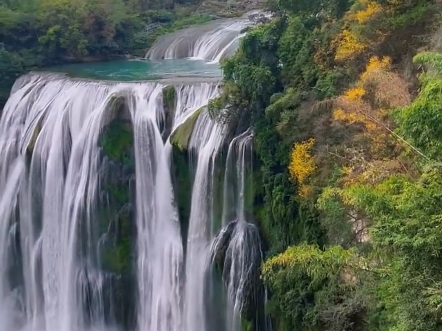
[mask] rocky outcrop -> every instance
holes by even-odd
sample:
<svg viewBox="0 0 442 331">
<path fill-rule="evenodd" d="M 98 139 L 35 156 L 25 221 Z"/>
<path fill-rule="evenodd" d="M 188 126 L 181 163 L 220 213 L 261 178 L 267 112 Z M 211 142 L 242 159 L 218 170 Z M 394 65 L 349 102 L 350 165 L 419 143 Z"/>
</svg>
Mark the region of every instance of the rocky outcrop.
<svg viewBox="0 0 442 331">
<path fill-rule="evenodd" d="M 187 151 L 189 146 L 190 139 L 194 128 L 200 114 L 203 108 L 197 110 L 183 123 L 172 133 L 170 140 L 172 145 L 176 147 L 181 151 Z"/>
<path fill-rule="evenodd" d="M 100 198 L 97 209 L 98 218 L 97 237 L 101 241 L 98 265 L 105 277 L 104 291 L 103 295 L 105 304 L 104 309 L 117 320 L 116 322 L 126 330 L 133 329 L 135 321 L 136 291 L 136 272 L 134 267 L 135 251 L 136 226 L 135 221 L 135 168 L 133 134 L 133 129 L 125 103 L 124 98 L 115 98 L 110 104 L 113 119 L 104 129 L 99 140 L 99 144 L 102 150 L 102 158 L 100 172 L 101 187 Z M 93 298 L 94 293 L 88 295 Z"/>
<path fill-rule="evenodd" d="M 261 311 L 263 302 L 264 290 L 260 277 L 260 269 L 262 260 L 261 243 L 258 231 L 255 225 L 243 221 L 234 220 L 227 224 L 220 232 L 214 241 L 211 250 L 212 260 L 217 269 L 221 271 L 223 280 L 228 290 L 228 294 L 233 302 L 240 307 L 241 316 L 247 320 L 252 321 L 256 320 L 257 312 Z"/>
<path fill-rule="evenodd" d="M 212 247 L 211 256 L 212 260 L 215 265 L 219 270 L 223 270 L 223 268 L 226 256 L 226 252 L 228 248 L 232 235 L 237 224 L 237 219 L 229 223 L 226 227 L 222 229 L 216 238 Z"/>
<path fill-rule="evenodd" d="M 163 134 L 162 135 L 164 140 L 168 138 L 171 132 L 176 106 L 176 91 L 174 85 L 168 85 L 163 88 L 163 105 L 164 109 L 165 117 L 162 130 Z"/>
</svg>

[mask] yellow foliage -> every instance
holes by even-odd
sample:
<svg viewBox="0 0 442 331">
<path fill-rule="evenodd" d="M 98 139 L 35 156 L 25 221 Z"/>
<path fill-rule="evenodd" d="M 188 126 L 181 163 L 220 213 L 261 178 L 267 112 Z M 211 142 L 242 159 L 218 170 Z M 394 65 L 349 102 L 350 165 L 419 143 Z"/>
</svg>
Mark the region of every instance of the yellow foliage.
<svg viewBox="0 0 442 331">
<path fill-rule="evenodd" d="M 371 57 L 367 63 L 364 70 L 356 84 L 334 100 L 334 110 L 332 114 L 332 120 L 359 126 L 352 141 L 354 145 L 348 150 L 353 150 L 348 156 L 346 151 L 341 157 L 346 160 L 342 165 L 343 177 L 341 183 L 345 186 L 350 186 L 359 183 L 373 183 L 389 174 L 392 167 L 397 171 L 397 163 L 387 163 L 383 159 L 391 154 L 396 143 L 391 136 L 390 124 L 388 116 L 388 109 L 397 106 L 408 103 L 410 98 L 407 87 L 400 76 L 391 71 L 391 59 L 387 57 Z"/>
<path fill-rule="evenodd" d="M 333 119 L 336 121 L 346 122 L 350 124 L 364 123 L 365 121 L 365 117 L 361 114 L 359 113 L 347 112 L 340 108 L 337 108 L 333 113 Z"/>
<path fill-rule="evenodd" d="M 343 166 L 341 169 L 343 174 L 348 175 L 352 173 L 353 169 L 351 167 L 347 166 Z"/>
<path fill-rule="evenodd" d="M 309 185 L 304 184 L 300 186 L 299 189 L 298 193 L 300 197 L 307 197 L 311 194 L 313 190 L 311 186 Z"/>
<path fill-rule="evenodd" d="M 300 143 L 296 143 L 293 148 L 291 154 L 291 158 L 290 163 L 288 168 L 290 173 L 291 177 L 298 182 L 299 186 L 299 194 L 302 198 L 306 196 L 311 192 L 311 188 L 306 185 L 306 181 L 310 175 L 312 175 L 316 168 L 316 165 L 313 157 L 311 153 L 315 141 L 313 138 L 308 140 Z"/>
<path fill-rule="evenodd" d="M 390 69 L 391 65 L 391 58 L 389 57 L 384 57 L 380 59 L 379 57 L 375 56 L 370 58 L 367 65 L 364 73 L 362 73 L 361 77 L 361 81 L 364 82 L 368 79 L 369 75 L 374 71 L 378 70 L 382 70 L 385 71 Z"/>
<path fill-rule="evenodd" d="M 355 87 L 348 89 L 342 96 L 337 98 L 335 104 L 338 108 L 333 111 L 333 120 L 344 122 L 351 124 L 362 124 L 368 132 L 378 131 L 372 138 L 380 137 L 381 129 L 377 122 L 381 118 L 385 118 L 386 114 L 385 110 L 373 108 L 373 105 L 362 98 L 368 94 L 364 86 L 369 86 L 368 82 L 381 86 L 383 82 L 373 79 L 378 76 L 382 72 L 384 76 L 391 67 L 391 60 L 388 56 L 380 58 L 375 56 L 369 59 L 365 69 Z M 378 100 L 385 101 L 385 91 L 380 91 L 375 87 L 376 96 Z M 379 138 L 376 144 L 373 144 L 373 150 L 379 150 Z M 393 86 L 382 86 L 383 89 L 394 90 Z M 401 100 L 406 98 L 401 94 Z M 389 79 L 382 79 L 387 82 Z M 378 75 L 374 75 L 375 71 Z M 388 95 L 389 99 L 393 99 Z M 394 103 L 399 103 L 394 100 Z"/>
<path fill-rule="evenodd" d="M 366 22 L 370 20 L 373 16 L 380 12 L 382 8 L 380 5 L 375 2 L 371 1 L 364 1 L 365 7 L 365 8 L 356 12 L 354 16 L 357 21 L 361 24 Z"/>
<path fill-rule="evenodd" d="M 335 60 L 339 61 L 350 60 L 375 43 L 379 42 L 383 37 L 383 33 L 367 24 L 376 16 L 385 10 L 382 6 L 375 1 L 371 0 L 358 0 L 353 9 L 348 12 L 344 17 L 345 27 L 339 35 L 337 40 L 338 42 L 335 55 Z"/>
<path fill-rule="evenodd" d="M 348 187 L 355 184 L 362 185 L 373 185 L 381 182 L 390 176 L 394 174 L 402 173 L 405 170 L 403 166 L 398 160 L 394 159 L 390 160 L 386 159 L 387 160 L 375 160 L 370 162 L 366 162 L 358 165 L 359 170 L 348 174 L 347 176 L 342 179 L 342 183 L 344 187 Z M 341 195 L 343 202 L 348 205 L 352 204 L 348 197 Z"/>
<path fill-rule="evenodd" d="M 368 131 L 373 131 L 377 129 L 377 125 L 366 115 L 363 113 L 361 113 L 345 112 L 339 109 L 337 109 L 333 114 L 333 119 L 337 121 L 345 122 L 349 124 L 360 124 L 364 126 Z"/>
<path fill-rule="evenodd" d="M 365 90 L 361 87 L 356 87 L 350 89 L 345 92 L 344 97 L 348 99 L 350 101 L 354 101 L 359 100 L 364 96 L 365 92 Z"/>
<path fill-rule="evenodd" d="M 280 270 L 292 269 L 296 269 L 304 273 L 315 280 L 320 280 L 331 277 L 342 277 L 343 273 L 358 270 L 366 265 L 365 260 L 357 255 L 354 249 L 347 250 L 340 246 L 333 246 L 329 247 L 325 250 L 321 250 L 318 246 L 314 246 L 305 244 L 301 244 L 297 246 L 292 246 L 288 248 L 283 252 L 269 259 L 263 264 L 262 273 L 266 280 L 271 281 L 277 276 Z"/>
<path fill-rule="evenodd" d="M 339 37 L 339 43 L 336 51 L 335 60 L 344 60 L 349 59 L 363 51 L 367 46 L 360 42 L 358 37 L 354 32 L 349 29 L 344 29 L 341 33 Z"/>
</svg>

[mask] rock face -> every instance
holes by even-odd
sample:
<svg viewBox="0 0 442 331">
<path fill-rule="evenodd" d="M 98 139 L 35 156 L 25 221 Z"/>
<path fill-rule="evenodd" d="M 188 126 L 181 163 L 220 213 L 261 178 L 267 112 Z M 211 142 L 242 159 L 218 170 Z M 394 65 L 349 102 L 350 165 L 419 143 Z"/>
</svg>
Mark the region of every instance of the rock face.
<svg viewBox="0 0 442 331">
<path fill-rule="evenodd" d="M 219 270 L 223 270 L 226 257 L 226 252 L 230 243 L 231 238 L 237 224 L 237 219 L 229 223 L 219 234 L 216 239 L 212 249 L 212 260 L 213 262 Z"/>
<path fill-rule="evenodd" d="M 196 110 L 194 114 L 191 116 L 175 130 L 170 139 L 173 146 L 177 147 L 181 151 L 187 151 L 191 136 L 196 123 L 201 112 L 203 108 L 199 108 L 201 109 Z"/>
<path fill-rule="evenodd" d="M 134 191 L 135 187 L 135 168 L 133 142 L 133 129 L 125 106 L 124 99 L 116 99 L 112 104 L 115 118 L 106 126 L 101 135 L 99 142 L 102 152 L 102 158 L 100 172 L 101 187 L 100 200 L 97 209 L 98 218 L 97 235 L 101 242 L 98 264 L 106 276 L 104 289 L 109 289 L 102 294 L 105 299 L 105 306 L 108 316 L 113 316 L 121 327 L 126 330 L 132 330 L 135 325 L 136 285 L 136 273 L 134 267 L 135 251 L 133 238 L 136 238 Z M 89 295 L 93 301 L 94 293 Z"/>
<path fill-rule="evenodd" d="M 262 13 L 253 13 L 249 15 L 248 14 L 248 19 L 251 21 L 255 24 L 267 23 L 267 22 L 271 19 L 264 14 Z"/>
<path fill-rule="evenodd" d="M 260 268 L 262 261 L 261 242 L 258 231 L 255 225 L 244 221 L 234 220 L 227 224 L 220 232 L 214 241 L 211 253 L 213 263 L 217 269 L 222 272 L 222 278 L 227 290 L 229 298 L 239 309 L 242 317 L 249 321 L 253 321 L 255 325 L 262 324 L 260 320 L 263 316 L 264 288 L 260 278 Z"/>
<path fill-rule="evenodd" d="M 165 117 L 162 129 L 162 134 L 163 140 L 167 139 L 171 132 L 173 119 L 174 119 L 176 104 L 177 100 L 176 99 L 176 92 L 175 87 L 171 85 L 168 85 L 163 88 L 163 105 L 165 112 Z"/>
</svg>

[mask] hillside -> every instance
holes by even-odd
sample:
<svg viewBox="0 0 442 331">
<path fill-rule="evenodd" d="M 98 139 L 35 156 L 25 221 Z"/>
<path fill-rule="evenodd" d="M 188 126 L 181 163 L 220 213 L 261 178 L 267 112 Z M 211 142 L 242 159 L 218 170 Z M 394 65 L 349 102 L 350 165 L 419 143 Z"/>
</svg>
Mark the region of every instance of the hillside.
<svg viewBox="0 0 442 331">
<path fill-rule="evenodd" d="M 272 292 L 268 309 L 280 331 L 343 330 L 441 330 L 440 307 L 442 300 L 441 239 L 441 139 L 442 57 L 440 53 L 440 1 L 372 0 L 297 1 L 275 0 L 269 3 L 277 18 L 271 23 L 254 29 L 244 39 L 240 49 L 234 57 L 224 62 L 224 90 L 222 96 L 211 104 L 211 114 L 241 131 L 251 124 L 255 131 L 255 151 L 260 175 L 256 177 L 255 214 L 270 251 L 262 271 L 264 280 Z"/>
</svg>

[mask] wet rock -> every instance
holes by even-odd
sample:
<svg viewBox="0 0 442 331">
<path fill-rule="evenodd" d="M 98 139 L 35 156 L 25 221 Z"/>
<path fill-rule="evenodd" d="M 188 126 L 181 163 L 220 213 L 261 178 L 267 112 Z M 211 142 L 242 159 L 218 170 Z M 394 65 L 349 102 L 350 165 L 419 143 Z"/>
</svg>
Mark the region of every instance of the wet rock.
<svg viewBox="0 0 442 331">
<path fill-rule="evenodd" d="M 248 19 L 254 23 L 254 24 L 258 24 L 267 23 L 270 19 L 265 14 L 261 13 L 253 13 L 248 16 Z"/>
<path fill-rule="evenodd" d="M 170 140 L 173 146 L 177 147 L 180 151 L 184 151 L 188 149 L 188 147 L 193 130 L 200 114 L 203 108 L 199 108 L 201 109 L 196 110 L 193 114 L 172 133 Z"/>
<path fill-rule="evenodd" d="M 212 249 L 212 260 L 219 269 L 222 270 L 224 263 L 226 254 L 230 241 L 232 235 L 235 228 L 237 224 L 237 219 L 229 223 L 220 233 L 215 240 Z"/>
</svg>

